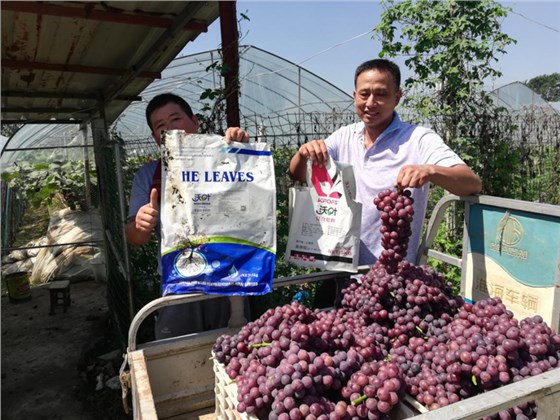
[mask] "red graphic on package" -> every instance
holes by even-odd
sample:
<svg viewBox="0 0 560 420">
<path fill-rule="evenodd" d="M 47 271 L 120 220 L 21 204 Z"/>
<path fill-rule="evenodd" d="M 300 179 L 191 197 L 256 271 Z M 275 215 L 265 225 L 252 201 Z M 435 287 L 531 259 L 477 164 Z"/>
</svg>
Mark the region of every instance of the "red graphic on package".
<svg viewBox="0 0 560 420">
<path fill-rule="evenodd" d="M 311 172 L 311 182 L 319 197 L 341 198 L 342 194 L 340 190 L 341 186 L 341 180 L 336 172 L 332 178 L 326 166 L 312 165 Z"/>
</svg>

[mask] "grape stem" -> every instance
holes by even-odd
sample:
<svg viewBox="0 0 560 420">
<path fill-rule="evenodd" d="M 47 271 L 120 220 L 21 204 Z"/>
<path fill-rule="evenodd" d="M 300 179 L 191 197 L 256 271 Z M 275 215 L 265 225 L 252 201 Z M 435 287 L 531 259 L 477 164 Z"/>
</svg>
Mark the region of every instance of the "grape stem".
<svg viewBox="0 0 560 420">
<path fill-rule="evenodd" d="M 424 331 L 418 326 L 415 327 L 417 331 L 419 331 L 422 336 L 427 337 Z"/>
<path fill-rule="evenodd" d="M 367 395 L 363 395 L 358 398 L 350 402 L 354 406 L 358 405 L 363 402 L 363 401 L 367 399 Z"/>
<path fill-rule="evenodd" d="M 272 346 L 272 343 L 263 342 L 261 343 L 257 343 L 251 344 L 247 347 L 253 348 L 257 348 L 269 346 Z"/>
</svg>

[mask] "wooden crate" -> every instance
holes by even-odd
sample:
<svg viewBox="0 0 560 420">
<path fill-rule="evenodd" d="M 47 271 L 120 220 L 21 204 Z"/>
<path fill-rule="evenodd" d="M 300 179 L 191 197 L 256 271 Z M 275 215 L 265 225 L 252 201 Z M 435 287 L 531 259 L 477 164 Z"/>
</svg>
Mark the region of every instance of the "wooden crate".
<svg viewBox="0 0 560 420">
<path fill-rule="evenodd" d="M 246 413 L 239 413 L 236 408 L 237 404 L 237 384 L 229 378 L 223 365 L 214 358 L 213 366 L 215 378 L 215 412 L 218 420 L 257 420 L 257 417 Z"/>
</svg>

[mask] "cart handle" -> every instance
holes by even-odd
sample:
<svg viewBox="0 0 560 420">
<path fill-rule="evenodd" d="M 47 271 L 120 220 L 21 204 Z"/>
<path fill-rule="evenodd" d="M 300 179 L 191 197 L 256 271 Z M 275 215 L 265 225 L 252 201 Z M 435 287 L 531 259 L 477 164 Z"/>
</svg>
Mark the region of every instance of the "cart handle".
<svg viewBox="0 0 560 420">
<path fill-rule="evenodd" d="M 211 295 L 199 293 L 176 295 L 170 295 L 155 299 L 142 307 L 134 317 L 129 328 L 128 337 L 128 351 L 135 351 L 137 347 L 136 339 L 139 328 L 142 323 L 147 317 L 160 308 L 174 305 L 218 298 L 224 295 Z M 321 272 L 274 279 L 273 286 L 274 289 L 281 287 L 334 279 L 346 279 L 353 273 L 338 271 L 324 271 Z M 231 313 L 229 323 L 229 327 L 240 327 L 247 323 L 243 313 L 243 300 L 244 296 L 229 296 L 231 304 Z M 369 270 L 369 266 L 360 266 L 357 273 L 364 273 Z"/>
<path fill-rule="evenodd" d="M 170 295 L 158 298 L 150 302 L 141 308 L 134 317 L 129 328 L 128 337 L 128 351 L 135 351 L 137 348 L 136 338 L 140 326 L 152 313 L 161 308 L 180 304 L 212 299 L 223 297 L 222 295 L 211 295 L 199 293 L 192 293 L 194 294 Z"/>
</svg>

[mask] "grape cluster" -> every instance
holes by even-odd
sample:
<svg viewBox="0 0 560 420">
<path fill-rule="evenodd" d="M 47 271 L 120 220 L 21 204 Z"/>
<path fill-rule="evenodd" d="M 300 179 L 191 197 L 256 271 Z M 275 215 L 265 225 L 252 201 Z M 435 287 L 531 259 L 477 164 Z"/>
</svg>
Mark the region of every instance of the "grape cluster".
<svg viewBox="0 0 560 420">
<path fill-rule="evenodd" d="M 519 323 L 498 297 L 477 302 L 473 305 L 465 303 L 453 319 L 441 328 L 429 329 L 426 336 L 411 338 L 407 347 L 393 348 L 390 355 L 404 371 L 408 393 L 430 409 L 435 409 L 469 397 L 558 367 L 560 356 L 560 336 L 556 335 L 543 321 L 539 316 L 525 319 Z M 532 403 L 517 406 L 499 413 L 499 418 L 514 418 L 523 419 L 534 414 L 536 406 Z"/>
<path fill-rule="evenodd" d="M 212 348 L 217 360 L 226 365 L 226 372 L 230 378 L 236 380 L 238 387 L 238 411 L 276 419 L 288 418 L 292 419 L 317 418 L 328 415 L 336 419 L 337 408 L 332 399 L 337 399 L 343 386 L 355 371 L 359 370 L 363 363 L 380 359 L 383 355 L 375 339 L 383 340 L 385 330 L 366 324 L 366 319 L 358 312 L 349 312 L 343 309 L 334 309 L 330 311 L 312 311 L 298 303 L 294 302 L 268 311 L 257 320 L 244 326 L 236 336 L 220 336 Z"/>
<path fill-rule="evenodd" d="M 439 273 L 426 266 L 417 266 L 405 261 L 413 212 L 410 192 L 386 190 L 374 200 L 381 213 L 383 254 L 359 282 L 352 282 L 343 290 L 342 308 L 325 311 L 312 310 L 297 302 L 267 310 L 259 319 L 245 325 L 237 334 L 220 336 L 212 348 L 216 359 L 225 365 L 226 373 L 238 386 L 238 411 L 256 415 L 259 419 L 284 420 L 306 420 L 389 419 L 391 411 L 407 392 L 419 402 L 432 410 L 549 370 L 560 368 L 560 337 L 538 316 L 518 321 L 499 298 L 485 299 L 472 304 L 453 294 L 451 287 Z M 524 420 L 534 416 L 537 408 L 533 402 L 515 406 L 483 419 L 509 419 Z"/>
<path fill-rule="evenodd" d="M 411 236 L 411 224 L 414 212 L 413 205 L 413 201 L 410 190 L 401 190 L 395 191 L 389 189 L 380 192 L 373 202 L 380 212 L 380 217 L 382 224 L 380 229 L 381 237 L 381 242 L 384 249 L 379 257 L 379 261 L 386 266 L 388 272 L 395 272 L 399 262 L 403 260 L 407 253 L 409 237 Z"/>
<path fill-rule="evenodd" d="M 337 404 L 338 414 L 343 415 L 347 414 L 352 417 L 356 416 L 360 418 L 378 418 L 384 414 L 388 414 L 391 410 L 404 396 L 404 383 L 401 370 L 395 363 L 384 361 L 377 362 L 367 362 L 362 365 L 359 371 L 353 374 L 347 384 L 342 390 L 342 396 L 352 402 L 350 406 L 343 401 Z"/>
<path fill-rule="evenodd" d="M 368 317 L 369 322 L 375 322 L 387 328 L 387 334 L 391 347 L 406 345 L 410 337 L 426 334 L 429 328 L 441 328 L 463 304 L 462 298 L 453 294 L 451 288 L 444 280 L 442 276 L 429 267 L 413 265 L 405 261 L 399 263 L 395 273 L 389 273 L 384 264 L 379 261 L 373 265 L 368 273 L 362 277 L 361 284 L 353 283 L 343 290 L 342 306 L 350 311 L 357 311 Z"/>
<path fill-rule="evenodd" d="M 247 358 L 250 360 L 256 356 L 256 350 L 260 343 L 269 343 L 273 340 L 289 344 L 292 327 L 298 322 L 304 325 L 315 319 L 313 311 L 301 304 L 295 302 L 290 305 L 269 309 L 258 319 L 243 326 L 239 332 L 234 336 L 224 335 L 219 337 L 214 345 L 214 350 L 215 356 L 219 362 L 225 364 L 228 368 L 232 358 L 244 359 Z M 235 368 L 233 375 L 237 375 L 240 371 Z"/>
</svg>

